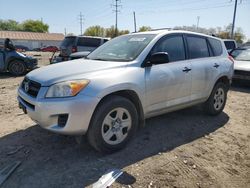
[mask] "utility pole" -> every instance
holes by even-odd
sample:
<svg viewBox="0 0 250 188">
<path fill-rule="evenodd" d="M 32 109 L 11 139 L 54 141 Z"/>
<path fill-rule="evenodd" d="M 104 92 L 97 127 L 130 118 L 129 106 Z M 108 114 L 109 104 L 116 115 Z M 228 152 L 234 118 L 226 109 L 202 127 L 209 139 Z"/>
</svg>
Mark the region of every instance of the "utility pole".
<svg viewBox="0 0 250 188">
<path fill-rule="evenodd" d="M 118 23 L 118 12 L 119 12 L 121 11 L 117 9 L 120 7 L 121 7 L 121 5 L 117 3 L 119 2 L 120 4 L 120 0 L 115 0 L 115 4 L 111 5 L 116 8 L 114 9 L 116 10 L 112 10 L 114 11 L 116 15 L 115 24 L 115 36 L 119 35 L 118 34 L 118 25 L 117 27 Z"/>
<path fill-rule="evenodd" d="M 84 17 L 81 12 L 80 13 L 79 18 L 80 16 L 79 20 L 80 18 L 80 35 L 82 35 L 82 29 L 84 18 Z"/>
<path fill-rule="evenodd" d="M 65 37 L 67 34 L 66 28 L 65 27 L 64 29 Z"/>
<path fill-rule="evenodd" d="M 197 28 L 196 28 L 198 31 L 199 24 L 200 16 L 197 16 Z"/>
<path fill-rule="evenodd" d="M 235 0 L 235 4 L 234 9 L 233 19 L 231 33 L 231 39 L 235 38 L 234 37 L 234 33 L 235 21 L 236 16 L 237 6 L 238 2 L 237 1 L 239 0 Z"/>
<path fill-rule="evenodd" d="M 133 12 L 134 18 L 134 26 L 135 32 L 137 32 L 136 25 L 136 18 L 135 11 Z"/>
</svg>

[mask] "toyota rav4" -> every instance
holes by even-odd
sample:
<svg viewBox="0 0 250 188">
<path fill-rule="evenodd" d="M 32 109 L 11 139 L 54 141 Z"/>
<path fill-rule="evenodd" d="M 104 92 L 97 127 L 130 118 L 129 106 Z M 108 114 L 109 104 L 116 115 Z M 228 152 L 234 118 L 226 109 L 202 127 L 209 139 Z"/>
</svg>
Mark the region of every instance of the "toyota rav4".
<svg viewBox="0 0 250 188">
<path fill-rule="evenodd" d="M 88 55 L 86 59 L 80 59 L 53 65 L 32 71 L 25 77 L 18 90 L 18 96 L 19 106 L 38 124 L 45 129 L 57 133 L 69 135 L 86 135 L 89 142 L 96 150 L 103 152 L 112 152 L 123 148 L 133 136 L 138 128 L 142 126 L 146 118 L 181 109 L 202 103 L 206 112 L 211 115 L 217 115 L 222 112 L 226 103 L 227 95 L 233 74 L 233 60 L 229 57 L 223 41 L 215 37 L 191 32 L 181 31 L 158 30 L 131 34 L 120 36 L 104 44 Z"/>
</svg>

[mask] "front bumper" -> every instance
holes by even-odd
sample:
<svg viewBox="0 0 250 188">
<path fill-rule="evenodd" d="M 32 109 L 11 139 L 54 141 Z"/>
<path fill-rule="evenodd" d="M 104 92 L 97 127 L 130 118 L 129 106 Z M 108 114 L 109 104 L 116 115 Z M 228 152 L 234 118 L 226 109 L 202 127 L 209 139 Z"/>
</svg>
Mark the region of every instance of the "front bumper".
<svg viewBox="0 0 250 188">
<path fill-rule="evenodd" d="M 238 80 L 245 80 L 250 81 L 250 71 L 240 70 L 235 70 L 234 72 L 233 79 Z"/>
<path fill-rule="evenodd" d="M 29 68 L 31 70 L 36 68 L 38 64 L 38 60 L 36 59 L 27 59 L 25 60 L 25 64 L 28 70 Z"/>
<path fill-rule="evenodd" d="M 74 97 L 62 98 L 58 98 L 48 99 L 44 98 L 48 88 L 46 87 L 41 87 L 38 95 L 36 98 L 32 97 L 24 92 L 22 88 L 18 88 L 18 96 L 17 98 L 19 102 L 21 107 L 26 111 L 29 117 L 43 128 L 53 132 L 68 135 L 82 135 L 86 133 L 88 129 L 91 118 L 95 108 L 100 99 L 80 94 Z M 67 119 L 66 123 L 63 127 L 57 123 L 60 121 L 58 119 L 60 115 L 64 115 L 67 114 Z"/>
</svg>

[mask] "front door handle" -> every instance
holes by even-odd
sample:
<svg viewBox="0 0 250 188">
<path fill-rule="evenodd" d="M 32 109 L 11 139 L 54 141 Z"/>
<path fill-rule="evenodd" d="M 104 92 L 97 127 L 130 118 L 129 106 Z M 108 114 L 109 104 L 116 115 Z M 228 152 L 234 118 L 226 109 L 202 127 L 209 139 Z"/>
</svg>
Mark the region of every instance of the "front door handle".
<svg viewBox="0 0 250 188">
<path fill-rule="evenodd" d="M 189 67 L 184 67 L 184 69 L 182 71 L 187 73 L 193 69 L 187 68 Z"/>
<path fill-rule="evenodd" d="M 216 63 L 214 65 L 215 68 L 218 68 L 220 65 Z"/>
</svg>

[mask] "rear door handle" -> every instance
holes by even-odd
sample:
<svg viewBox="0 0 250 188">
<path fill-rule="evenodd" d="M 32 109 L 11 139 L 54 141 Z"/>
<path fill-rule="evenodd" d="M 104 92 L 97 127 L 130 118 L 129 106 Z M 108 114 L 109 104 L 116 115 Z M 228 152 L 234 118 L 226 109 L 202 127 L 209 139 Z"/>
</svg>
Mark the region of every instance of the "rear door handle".
<svg viewBox="0 0 250 188">
<path fill-rule="evenodd" d="M 214 65 L 215 68 L 218 68 L 220 65 L 216 63 Z"/>
<path fill-rule="evenodd" d="M 182 71 L 187 73 L 193 69 L 187 68 L 189 67 L 184 67 L 184 69 Z"/>
</svg>

